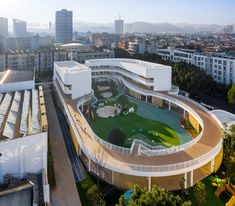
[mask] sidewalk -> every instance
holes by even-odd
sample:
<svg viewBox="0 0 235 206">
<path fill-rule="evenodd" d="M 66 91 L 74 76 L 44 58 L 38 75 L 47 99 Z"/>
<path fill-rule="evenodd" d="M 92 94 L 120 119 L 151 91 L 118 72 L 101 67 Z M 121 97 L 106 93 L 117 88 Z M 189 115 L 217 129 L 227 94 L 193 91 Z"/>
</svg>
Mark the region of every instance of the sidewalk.
<svg viewBox="0 0 235 206">
<path fill-rule="evenodd" d="M 71 166 L 63 138 L 61 130 L 57 116 L 54 106 L 50 91 L 45 88 L 45 97 L 47 113 L 49 125 L 49 136 L 54 162 L 54 166 L 56 182 L 56 187 L 51 190 L 51 202 L 52 206 L 81 206 L 80 198 L 79 197 L 74 178 Z"/>
</svg>

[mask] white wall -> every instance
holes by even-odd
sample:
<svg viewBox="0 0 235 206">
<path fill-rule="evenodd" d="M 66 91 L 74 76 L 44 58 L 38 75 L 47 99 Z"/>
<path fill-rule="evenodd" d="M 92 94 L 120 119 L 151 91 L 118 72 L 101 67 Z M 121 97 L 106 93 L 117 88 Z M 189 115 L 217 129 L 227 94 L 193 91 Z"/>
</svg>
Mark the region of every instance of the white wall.
<svg viewBox="0 0 235 206">
<path fill-rule="evenodd" d="M 16 91 L 26 90 L 33 89 L 35 88 L 35 84 L 34 80 L 30 80 L 32 81 L 25 81 L 10 83 L 6 83 L 0 84 L 0 93 L 2 93 Z"/>
<path fill-rule="evenodd" d="M 41 133 L 34 135 L 20 138 L 12 139 L 14 140 L 4 141 L 0 142 L 0 153 L 2 154 L 0 158 L 0 183 L 2 183 L 5 174 L 10 174 L 22 177 L 25 173 L 40 173 L 44 168 L 47 172 L 47 132 L 43 132 L 45 133 Z"/>
<path fill-rule="evenodd" d="M 154 78 L 154 91 L 167 91 L 171 90 L 172 86 L 172 79 L 171 68 L 167 69 L 168 68 L 166 68 L 162 69 L 156 70 L 156 74 Z"/>
<path fill-rule="evenodd" d="M 54 75 L 53 80 L 58 79 L 59 83 L 61 88 L 65 94 L 71 94 L 72 99 L 78 98 L 88 94 L 91 93 L 92 85 L 91 69 L 87 68 L 88 69 L 83 69 L 79 70 L 79 64 L 78 66 L 78 70 L 76 71 L 66 72 L 55 63 L 54 66 Z M 57 71 L 58 75 L 57 76 L 55 71 Z M 65 89 L 69 90 L 67 91 L 65 91 Z M 64 84 L 64 85 L 60 85 L 62 84 Z M 71 87 L 71 89 L 68 88 Z M 66 86 L 66 88 L 65 87 L 63 86 Z M 59 78 L 60 76 L 60 80 Z"/>
<path fill-rule="evenodd" d="M 76 74 L 71 75 L 72 91 L 72 99 L 78 98 L 88 94 L 91 93 L 92 83 L 91 70 L 85 70 L 80 72 L 75 75 Z"/>
<path fill-rule="evenodd" d="M 169 66 L 147 62 L 137 60 L 129 59 L 101 59 L 97 60 L 87 60 L 85 65 L 89 67 L 93 67 L 96 66 L 100 67 L 100 69 L 105 71 L 108 69 L 106 68 L 101 68 L 101 66 L 112 66 L 117 68 L 112 72 L 117 71 L 118 71 L 118 67 L 120 67 L 135 74 L 148 78 L 154 78 L 154 84 L 153 82 L 154 90 L 155 91 L 167 91 L 171 90 L 172 84 L 172 75 L 171 66 Z M 126 75 L 125 73 L 120 71 L 121 74 L 133 79 L 134 80 L 138 80 L 141 84 L 146 84 L 146 82 L 141 81 L 133 75 L 130 77 L 130 75 Z M 92 71 L 96 72 L 96 69 Z"/>
</svg>

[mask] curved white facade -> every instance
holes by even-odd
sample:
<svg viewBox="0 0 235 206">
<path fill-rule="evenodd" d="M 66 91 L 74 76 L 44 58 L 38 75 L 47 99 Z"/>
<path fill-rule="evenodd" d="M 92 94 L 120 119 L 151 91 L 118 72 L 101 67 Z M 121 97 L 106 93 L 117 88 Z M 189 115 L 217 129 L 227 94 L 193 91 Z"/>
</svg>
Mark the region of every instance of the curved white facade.
<svg viewBox="0 0 235 206">
<path fill-rule="evenodd" d="M 85 61 L 85 65 L 91 68 L 93 71 L 97 69 L 102 69 L 102 71 L 114 71 L 119 73 L 139 83 L 143 84 L 149 88 L 150 88 L 155 91 L 168 91 L 172 89 L 172 71 L 170 66 L 167 66 L 159 64 L 147 62 L 139 60 L 131 59 L 96 59 L 94 60 L 89 60 Z"/>
<path fill-rule="evenodd" d="M 161 149 L 152 147 L 138 140 L 134 141 L 131 148 L 125 148 L 113 145 L 105 141 L 93 132 L 82 113 L 81 109 L 85 103 L 92 98 L 93 94 L 91 93 L 80 98 L 71 105 L 69 98 L 60 87 L 59 82 L 54 82 L 57 93 L 71 128 L 75 145 L 79 148 L 78 152 L 86 165 L 89 171 L 94 173 L 94 167 L 101 162 L 105 175 L 105 181 L 122 188 L 130 188 L 126 182 L 137 183 L 150 188 L 152 184 L 157 184 L 168 189 L 179 189 L 179 185 L 169 184 L 168 183 L 180 181 L 182 177 L 186 179 L 185 187 L 189 187 L 218 169 L 222 160 L 222 147 L 221 126 L 208 110 L 203 107 L 199 104 L 187 98 L 177 95 L 171 95 L 166 92 L 158 91 L 157 88 L 164 88 L 164 91 L 169 91 L 173 86 L 168 82 L 168 86 L 164 85 L 155 85 L 155 80 L 161 77 L 161 72 L 165 73 L 171 76 L 171 68 L 164 68 L 164 66 L 130 59 L 106 59 L 102 60 L 88 60 L 85 65 L 91 68 L 93 78 L 107 77 L 114 78 L 123 83 L 128 90 L 140 96 L 155 98 L 159 101 L 163 101 L 167 105 L 166 109 L 177 108 L 182 111 L 182 115 L 187 115 L 191 117 L 200 130 L 199 135 L 189 143 L 173 148 Z M 102 152 L 101 156 L 98 150 Z M 160 69 L 160 73 L 156 72 Z M 166 81 L 170 81 L 167 77 Z M 204 173 L 205 169 L 208 173 Z M 147 184 L 145 181 L 147 177 Z"/>
</svg>

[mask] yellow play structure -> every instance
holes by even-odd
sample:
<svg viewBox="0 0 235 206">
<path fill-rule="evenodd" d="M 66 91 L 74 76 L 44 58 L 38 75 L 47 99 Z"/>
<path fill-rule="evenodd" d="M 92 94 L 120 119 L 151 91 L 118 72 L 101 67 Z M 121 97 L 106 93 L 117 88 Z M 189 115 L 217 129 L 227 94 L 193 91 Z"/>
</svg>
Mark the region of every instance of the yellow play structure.
<svg viewBox="0 0 235 206">
<path fill-rule="evenodd" d="M 230 183 L 226 183 L 226 180 L 225 179 L 221 179 L 216 177 L 212 177 L 212 185 L 218 188 L 216 189 L 215 194 L 218 198 L 222 192 L 227 191 L 228 191 L 232 196 L 229 201 L 224 205 L 227 206 L 235 206 L 235 187 Z"/>
</svg>

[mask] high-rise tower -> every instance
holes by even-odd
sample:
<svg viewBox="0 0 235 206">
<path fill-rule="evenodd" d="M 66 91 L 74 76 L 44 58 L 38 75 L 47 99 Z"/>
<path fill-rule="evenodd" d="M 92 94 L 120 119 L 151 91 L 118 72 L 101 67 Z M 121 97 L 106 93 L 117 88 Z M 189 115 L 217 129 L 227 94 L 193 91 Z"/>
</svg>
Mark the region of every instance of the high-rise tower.
<svg viewBox="0 0 235 206">
<path fill-rule="evenodd" d="M 56 14 L 56 23 L 55 21 L 56 27 L 56 42 L 59 43 L 68 43 L 72 42 L 73 38 L 73 15 L 72 11 L 69 11 L 64 9 L 60 11 L 57 11 Z"/>
</svg>

